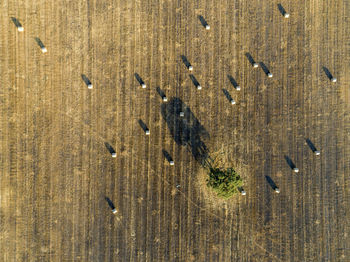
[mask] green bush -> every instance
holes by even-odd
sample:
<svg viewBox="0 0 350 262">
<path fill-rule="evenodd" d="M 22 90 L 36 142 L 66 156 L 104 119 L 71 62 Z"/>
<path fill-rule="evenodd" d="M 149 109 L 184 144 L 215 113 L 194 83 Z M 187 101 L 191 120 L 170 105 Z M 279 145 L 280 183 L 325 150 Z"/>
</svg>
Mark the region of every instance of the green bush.
<svg viewBox="0 0 350 262">
<path fill-rule="evenodd" d="M 212 188 L 217 194 L 218 196 L 226 199 L 232 197 L 235 193 L 239 192 L 238 189 L 243 186 L 243 182 L 241 178 L 236 172 L 233 168 L 229 168 L 225 169 L 221 168 L 216 168 L 210 167 L 209 170 L 209 177 L 207 181 L 207 186 Z"/>
</svg>

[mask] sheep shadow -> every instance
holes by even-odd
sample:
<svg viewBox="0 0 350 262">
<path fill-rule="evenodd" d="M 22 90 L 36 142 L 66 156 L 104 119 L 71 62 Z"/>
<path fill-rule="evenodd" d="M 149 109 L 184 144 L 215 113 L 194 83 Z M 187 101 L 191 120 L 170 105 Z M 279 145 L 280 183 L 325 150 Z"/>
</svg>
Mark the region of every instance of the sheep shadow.
<svg viewBox="0 0 350 262">
<path fill-rule="evenodd" d="M 111 200 L 107 197 L 105 197 L 105 199 L 107 202 L 109 206 L 112 210 L 115 209 L 115 206 Z"/>
<path fill-rule="evenodd" d="M 198 81 L 193 74 L 191 74 L 189 75 L 194 85 L 198 88 L 200 85 Z"/>
<path fill-rule="evenodd" d="M 45 48 L 44 44 L 43 43 L 40 38 L 36 37 L 34 38 L 37 43 L 41 49 Z"/>
<path fill-rule="evenodd" d="M 328 68 L 324 67 L 323 66 L 323 70 L 328 78 L 330 79 L 328 80 L 332 80 L 333 76 L 329 70 Z"/>
<path fill-rule="evenodd" d="M 277 5 L 280 12 L 284 17 L 286 13 L 287 13 L 283 6 L 279 3 L 278 5 Z"/>
<path fill-rule="evenodd" d="M 110 153 L 112 155 L 116 153 L 116 152 L 112 146 L 107 142 L 105 142 L 105 145 L 107 149 Z"/>
<path fill-rule="evenodd" d="M 309 138 L 307 138 L 306 141 L 307 144 L 314 154 L 319 155 L 320 153 L 320 151 L 318 151 L 314 144 L 313 144 Z"/>
<path fill-rule="evenodd" d="M 165 99 L 163 98 L 167 96 L 166 95 L 165 92 L 161 89 L 159 88 L 161 87 L 156 87 L 156 90 L 158 94 L 159 94 L 162 99 Z"/>
<path fill-rule="evenodd" d="M 22 26 L 22 25 L 17 18 L 13 17 L 11 17 L 11 19 L 17 28 L 23 27 Z"/>
<path fill-rule="evenodd" d="M 135 73 L 134 75 L 136 79 L 139 83 L 141 86 L 145 84 L 145 83 L 141 77 L 138 73 Z"/>
<path fill-rule="evenodd" d="M 259 63 L 262 69 L 267 76 L 270 72 L 270 71 L 266 65 L 262 62 Z"/>
<path fill-rule="evenodd" d="M 88 77 L 84 74 L 81 75 L 81 76 L 84 82 L 87 86 L 91 85 L 91 82 Z"/>
<path fill-rule="evenodd" d="M 273 190 L 274 190 L 279 187 L 277 187 L 277 186 L 270 176 L 265 176 L 266 179 L 269 185 L 270 185 Z"/>
<path fill-rule="evenodd" d="M 287 163 L 292 170 L 297 167 L 296 166 L 294 163 L 289 157 L 285 155 L 284 157 Z"/>
<path fill-rule="evenodd" d="M 182 55 L 181 54 L 181 58 L 184 64 L 187 68 L 188 69 L 189 69 L 191 65 L 186 56 Z"/>
<path fill-rule="evenodd" d="M 246 54 L 245 52 L 245 55 L 250 63 L 253 67 L 258 64 L 256 62 L 255 60 L 254 60 L 251 54 L 247 52 Z"/>
<path fill-rule="evenodd" d="M 147 130 L 148 132 L 149 130 L 146 124 L 140 119 L 139 118 L 138 122 L 141 127 L 146 134 Z"/>
<path fill-rule="evenodd" d="M 222 89 L 222 90 L 224 94 L 230 103 L 233 99 L 232 96 L 230 94 L 227 89 Z"/>
<path fill-rule="evenodd" d="M 210 158 L 209 155 L 208 149 L 202 139 L 209 138 L 209 134 L 201 124 L 195 116 L 187 105 L 183 103 L 182 99 L 176 98 L 171 98 L 169 102 L 161 105 L 161 113 L 163 118 L 166 122 L 169 130 L 173 138 L 178 145 L 185 146 L 187 145 L 189 149 L 196 161 L 198 161 L 201 165 L 206 166 Z M 184 112 L 184 116 L 180 117 L 179 112 Z"/>
<path fill-rule="evenodd" d="M 164 156 L 169 163 L 173 161 L 172 157 L 171 156 L 167 151 L 163 149 L 162 151 Z"/>
<path fill-rule="evenodd" d="M 208 24 L 207 22 L 202 15 L 199 15 L 198 18 L 200 21 L 203 27 L 204 27 L 205 29 Z"/>
<path fill-rule="evenodd" d="M 227 75 L 228 78 L 230 82 L 236 90 L 237 88 L 238 90 L 239 86 L 238 83 L 236 81 L 231 75 Z"/>
</svg>

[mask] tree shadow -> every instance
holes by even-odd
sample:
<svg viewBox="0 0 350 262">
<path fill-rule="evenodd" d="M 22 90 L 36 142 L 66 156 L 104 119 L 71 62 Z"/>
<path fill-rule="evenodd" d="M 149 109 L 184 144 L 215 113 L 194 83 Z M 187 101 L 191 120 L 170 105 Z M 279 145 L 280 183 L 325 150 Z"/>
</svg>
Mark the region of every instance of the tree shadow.
<svg viewBox="0 0 350 262">
<path fill-rule="evenodd" d="M 280 12 L 284 17 L 286 13 L 287 13 L 283 6 L 279 3 L 278 5 L 277 5 Z"/>
<path fill-rule="evenodd" d="M 169 102 L 161 105 L 161 112 L 163 117 L 166 122 L 170 132 L 173 138 L 177 144 L 183 146 L 188 145 L 191 152 L 196 161 L 197 161 L 204 166 L 208 164 L 209 156 L 208 148 L 202 140 L 209 137 L 209 133 L 205 129 L 198 120 L 187 105 L 183 103 L 181 99 L 174 97 L 176 98 L 171 98 Z M 184 116 L 180 117 L 179 112 L 184 112 Z"/>
<path fill-rule="evenodd" d="M 208 27 L 208 23 L 207 22 L 202 15 L 199 15 L 198 18 L 200 21 L 203 27 L 206 28 L 207 25 Z"/>
<path fill-rule="evenodd" d="M 105 142 L 105 145 L 108 150 L 112 156 L 116 154 L 116 152 L 112 146 L 107 142 Z"/>
<path fill-rule="evenodd" d="M 287 163 L 290 167 L 293 171 L 295 167 L 296 169 L 296 166 L 293 162 L 289 157 L 285 155 L 284 157 L 285 157 Z"/>
<path fill-rule="evenodd" d="M 17 18 L 13 17 L 11 17 L 11 19 L 17 28 L 21 28 L 22 26 L 22 25 Z"/>
<path fill-rule="evenodd" d="M 277 187 L 277 186 L 270 176 L 265 176 L 266 179 L 269 185 L 270 185 L 273 190 L 274 190 L 279 187 Z"/>
</svg>

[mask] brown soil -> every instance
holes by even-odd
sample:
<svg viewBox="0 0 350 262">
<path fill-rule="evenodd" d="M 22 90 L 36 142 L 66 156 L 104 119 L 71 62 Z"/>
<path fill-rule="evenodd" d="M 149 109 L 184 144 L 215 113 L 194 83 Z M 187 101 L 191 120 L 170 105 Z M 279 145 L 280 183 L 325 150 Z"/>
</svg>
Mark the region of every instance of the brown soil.
<svg viewBox="0 0 350 262">
<path fill-rule="evenodd" d="M 349 218 L 350 130 L 350 57 L 349 1 L 292 1 L 190 0 L 114 1 L 110 0 L 56 1 L 2 0 L 0 7 L 0 261 L 263 261 L 347 261 L 350 256 Z M 218 201 L 205 187 L 200 164 L 195 160 L 190 145 L 180 145 L 174 138 L 162 113 L 162 100 L 156 90 L 161 87 L 169 99 L 176 97 L 183 101 L 210 136 L 202 140 L 211 152 L 223 146 L 228 160 L 232 161 L 245 180 L 246 197 L 238 195 L 229 202 Z M 193 74 L 202 86 L 202 90 L 196 90 L 180 55 L 185 55 L 193 66 Z M 274 77 L 269 79 L 261 68 L 253 68 L 245 55 L 248 51 L 257 62 L 264 62 Z M 321 152 L 320 156 L 315 156 L 305 142 L 306 137 L 310 139 Z M 282 191 L 275 194 L 264 177 L 269 175 Z M 289 156 L 300 170 L 298 174 L 292 172 L 284 157 Z M 326 66 L 339 81 L 332 84 L 323 71 Z M 169 152 L 176 163 L 171 167 L 163 156 L 162 149 Z M 24 32 L 18 32 L 10 17 L 15 17 L 23 24 Z M 280 2 L 291 15 L 288 19 L 283 18 L 277 6 Z M 235 90 L 226 75 L 232 75 L 241 87 L 241 91 Z M 113 215 L 104 197 L 112 200 L 119 213 Z M 107 141 L 116 151 L 117 157 L 113 159 L 104 145 Z M 43 54 L 34 38 L 38 36 L 49 51 Z M 93 89 L 88 89 L 81 78 L 83 73 L 92 81 Z M 148 86 L 145 90 L 141 88 L 135 77 L 137 72 Z M 206 31 L 198 18 L 201 14 L 212 27 Z M 231 106 L 222 89 L 226 89 L 237 103 Z M 140 119 L 149 127 L 150 135 L 146 136 L 139 124 Z"/>
</svg>

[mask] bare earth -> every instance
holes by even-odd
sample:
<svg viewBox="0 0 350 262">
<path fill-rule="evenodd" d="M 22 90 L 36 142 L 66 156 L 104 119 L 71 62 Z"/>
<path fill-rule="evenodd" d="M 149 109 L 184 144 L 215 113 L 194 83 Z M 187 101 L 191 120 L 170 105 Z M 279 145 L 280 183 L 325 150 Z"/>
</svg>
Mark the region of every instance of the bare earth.
<svg viewBox="0 0 350 262">
<path fill-rule="evenodd" d="M 0 261 L 270 261 L 350 261 L 350 199 L 349 195 L 350 155 L 350 0 L 281 1 L 233 0 L 136 0 L 132 1 L 102 0 L 55 1 L 51 0 L 1 0 L 0 8 Z M 219 201 L 205 188 L 205 174 L 189 145 L 177 144 L 162 113 L 162 105 L 169 103 L 172 98 L 179 98 L 191 111 L 209 135 L 203 141 L 211 153 L 222 150 L 245 180 L 246 196 L 236 195 L 229 201 Z M 180 55 L 185 55 L 194 67 L 193 74 L 202 86 L 202 91 L 195 88 Z M 264 62 L 274 75 L 269 79 L 261 68 L 253 68 L 245 55 L 248 51 L 257 62 Z M 315 156 L 305 142 L 308 137 L 321 152 L 321 156 Z M 280 189 L 281 194 L 275 194 L 264 176 L 270 176 Z M 15 17 L 23 24 L 24 32 L 18 32 L 10 17 Z M 117 157 L 113 159 L 104 145 L 106 141 L 116 149 Z M 226 75 L 232 75 L 241 87 L 241 92 L 234 89 Z M 284 157 L 289 156 L 300 171 L 294 174 Z M 175 162 L 174 166 L 169 165 L 162 153 L 163 149 L 169 152 Z M 326 67 L 339 81 L 331 83 L 322 68 Z M 43 54 L 35 40 L 39 36 L 49 52 Z M 109 197 L 119 211 L 113 214 L 104 197 Z M 291 16 L 284 19 L 277 6 L 280 2 Z M 81 77 L 83 73 L 92 81 L 93 89 L 88 89 Z M 150 135 L 146 136 L 138 123 L 140 119 L 149 127 Z M 141 88 L 135 77 L 135 72 L 139 74 L 147 85 L 146 89 Z M 222 89 L 226 89 L 236 101 L 236 105 L 230 104 Z M 159 86 L 167 96 L 168 102 L 163 102 L 156 90 Z M 203 16 L 212 28 L 206 31 L 198 18 Z"/>
</svg>

